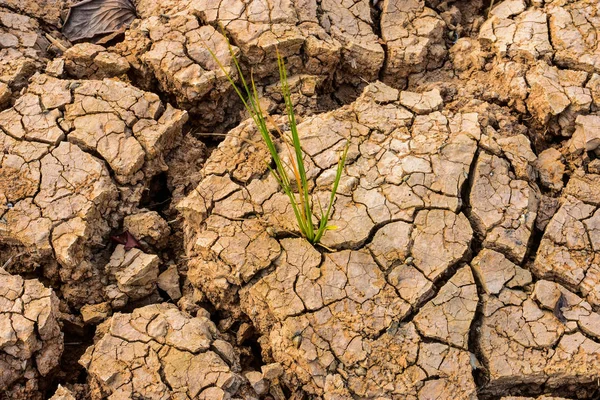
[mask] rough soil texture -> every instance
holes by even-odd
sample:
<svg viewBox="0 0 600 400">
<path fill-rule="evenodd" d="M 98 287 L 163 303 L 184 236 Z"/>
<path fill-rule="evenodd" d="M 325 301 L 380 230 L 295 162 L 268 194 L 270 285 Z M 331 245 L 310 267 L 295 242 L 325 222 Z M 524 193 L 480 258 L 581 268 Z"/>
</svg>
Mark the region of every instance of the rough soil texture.
<svg viewBox="0 0 600 400">
<path fill-rule="evenodd" d="M 497 0 L 490 11 L 488 1 L 360 0 L 137 0 L 138 17 L 129 28 L 106 37 L 71 44 L 60 32 L 71 1 L 0 1 L 0 399 L 98 400 L 103 399 L 286 399 L 543 400 L 600 398 L 600 7 L 595 0 Z M 300 237 L 291 205 L 267 167 L 270 154 L 209 48 L 235 80 L 240 80 L 226 39 L 245 73 L 252 73 L 278 149 L 286 163 L 290 156 L 279 132 L 290 130 L 278 82 L 276 51 L 285 57 L 313 204 L 328 204 L 339 155 L 350 144 L 330 223 L 334 226 L 316 247 Z"/>
</svg>

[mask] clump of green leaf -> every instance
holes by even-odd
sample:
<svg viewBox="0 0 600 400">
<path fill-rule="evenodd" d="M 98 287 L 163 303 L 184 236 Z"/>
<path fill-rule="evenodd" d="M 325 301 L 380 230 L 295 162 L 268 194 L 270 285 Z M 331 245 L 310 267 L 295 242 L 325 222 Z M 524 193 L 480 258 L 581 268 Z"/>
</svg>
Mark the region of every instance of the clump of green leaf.
<svg viewBox="0 0 600 400">
<path fill-rule="evenodd" d="M 285 164 L 279 155 L 267 124 L 267 120 L 272 121 L 270 115 L 262 110 L 259 100 L 257 89 L 252 74 L 249 81 L 245 78 L 233 49 L 227 38 L 230 53 L 240 78 L 241 87 L 237 85 L 232 76 L 209 47 L 208 50 L 217 63 L 253 119 L 269 151 L 275 166 L 274 169 L 268 161 L 268 167 L 284 192 L 288 197 L 296 218 L 300 232 L 311 244 L 318 244 L 326 230 L 335 229 L 335 227 L 328 225 L 333 205 L 347 156 L 348 142 L 338 162 L 336 174 L 329 199 L 329 203 L 324 210 L 319 203 L 320 215 L 317 225 L 313 224 L 313 204 L 309 192 L 305 166 L 303 160 L 303 154 L 290 92 L 285 64 L 278 50 L 277 59 L 283 98 L 285 102 L 291 137 L 284 135 L 273 121 L 272 125 L 277 129 L 288 150 L 290 162 Z M 293 189 L 293 184 L 286 171 L 286 166 L 293 173 L 295 180 L 295 185 L 298 190 L 297 195 Z"/>
</svg>

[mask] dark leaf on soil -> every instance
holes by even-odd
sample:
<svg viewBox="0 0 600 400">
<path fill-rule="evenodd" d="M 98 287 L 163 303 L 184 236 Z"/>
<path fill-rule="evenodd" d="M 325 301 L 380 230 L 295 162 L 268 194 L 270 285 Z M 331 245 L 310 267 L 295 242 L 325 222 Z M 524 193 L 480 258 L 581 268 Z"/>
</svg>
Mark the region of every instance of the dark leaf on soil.
<svg viewBox="0 0 600 400">
<path fill-rule="evenodd" d="M 63 34 L 71 41 L 78 41 L 84 39 L 90 39 L 98 35 L 113 33 L 124 27 L 127 27 L 137 17 L 135 7 L 131 0 L 86 0 L 74 5 L 70 9 L 63 28 Z"/>
<path fill-rule="evenodd" d="M 564 307 L 568 307 L 568 304 L 566 299 L 562 292 L 554 308 L 553 312 L 554 314 L 563 324 L 566 323 L 566 319 L 563 314 L 562 309 Z"/>
<path fill-rule="evenodd" d="M 139 242 L 129 231 L 126 231 L 118 235 L 112 236 L 111 239 L 115 242 L 124 245 L 126 251 L 127 251 L 133 248 L 140 248 L 140 245 L 141 246 Z"/>
</svg>

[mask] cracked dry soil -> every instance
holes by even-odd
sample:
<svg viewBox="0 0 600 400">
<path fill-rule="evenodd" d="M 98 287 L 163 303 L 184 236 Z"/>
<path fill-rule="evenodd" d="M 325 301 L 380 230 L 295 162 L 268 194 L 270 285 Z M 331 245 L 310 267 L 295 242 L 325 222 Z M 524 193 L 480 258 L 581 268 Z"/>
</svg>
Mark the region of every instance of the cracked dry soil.
<svg viewBox="0 0 600 400">
<path fill-rule="evenodd" d="M 0 399 L 111 400 L 137 399 L 342 400 L 346 399 L 483 400 L 599 399 L 600 391 L 600 6 L 596 0 L 497 0 L 490 11 L 488 0 L 135 0 L 138 17 L 124 32 L 75 44 L 59 33 L 71 0 L 0 0 Z M 212 48 L 227 70 L 239 79 L 224 34 L 230 39 L 244 71 L 253 72 L 262 101 L 281 131 L 288 129 L 279 88 L 275 48 L 286 58 L 313 203 L 327 203 L 341 149 L 351 143 L 330 222 L 339 229 L 328 231 L 316 248 L 299 236 L 292 209 L 267 168 L 268 150 L 207 48 Z"/>
</svg>

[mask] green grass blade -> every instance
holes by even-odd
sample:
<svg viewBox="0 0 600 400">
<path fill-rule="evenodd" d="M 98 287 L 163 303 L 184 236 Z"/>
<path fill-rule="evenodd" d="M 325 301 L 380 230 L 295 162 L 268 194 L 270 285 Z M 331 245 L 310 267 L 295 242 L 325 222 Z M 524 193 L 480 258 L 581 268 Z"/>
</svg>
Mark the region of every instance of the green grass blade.
<svg viewBox="0 0 600 400">
<path fill-rule="evenodd" d="M 277 60 L 283 97 L 284 98 L 294 151 L 290 153 L 290 164 L 285 163 L 280 157 L 267 124 L 267 118 L 271 117 L 263 111 L 254 79 L 251 73 L 249 82 L 244 76 L 242 69 L 223 27 L 221 25 L 221 31 L 226 40 L 228 48 L 241 82 L 241 88 L 235 81 L 232 76 L 210 48 L 203 43 L 226 77 L 255 123 L 275 165 L 271 167 L 270 162 L 266 162 L 268 169 L 290 201 L 301 234 L 313 244 L 318 243 L 326 230 L 333 227 L 327 226 L 346 160 L 349 143 L 347 143 L 343 153 L 339 160 L 336 174 L 326 212 L 325 213 L 319 199 L 319 206 L 321 214 L 317 228 L 313 222 L 312 200 L 309 195 L 308 182 L 298 130 L 284 61 L 277 48 Z M 298 187 L 298 200 L 292 188 L 290 177 L 287 172 L 286 168 L 292 171 Z M 290 151 L 288 139 L 280 132 L 285 143 Z M 275 126 L 279 130 L 273 120 L 269 119 Z"/>
<path fill-rule="evenodd" d="M 306 236 L 306 232 L 305 223 L 304 219 L 300 216 L 300 211 L 298 208 L 296 200 L 293 193 L 289 187 L 284 185 L 278 174 L 271 166 L 267 164 L 268 168 L 274 177 L 282 188 L 284 192 L 288 197 L 292 206 L 294 214 L 298 223 L 300 232 L 304 236 Z"/>
<path fill-rule="evenodd" d="M 295 151 L 296 163 L 300 177 L 300 182 L 298 182 L 299 192 L 302 205 L 304 209 L 304 213 L 307 223 L 307 239 L 312 242 L 315 240 L 314 231 L 314 227 L 312 221 L 312 209 L 311 200 L 308 191 L 308 185 L 301 146 L 294 112 L 292 100 L 287 78 L 287 73 L 283 59 L 277 49 L 277 58 L 283 97 L 284 97 L 288 119 L 292 136 L 292 143 Z"/>
<path fill-rule="evenodd" d="M 321 219 L 319 229 L 315 237 L 315 243 L 318 243 L 327 228 L 327 224 L 331 215 L 331 211 L 335 198 L 343 170 L 345 165 L 347 154 L 349 147 L 349 140 L 346 144 L 343 152 L 338 163 L 335 180 L 334 181 L 327 210 L 323 218 Z"/>
<path fill-rule="evenodd" d="M 253 100 L 257 107 L 260 124 L 260 131 L 272 157 L 275 162 L 278 172 L 286 186 L 290 187 L 289 179 L 285 171 L 283 163 L 280 158 L 275 145 L 271 138 L 268 128 L 266 124 L 265 115 L 260 104 L 258 93 L 256 87 L 255 82 L 252 76 L 251 77 L 252 92 Z"/>
</svg>

